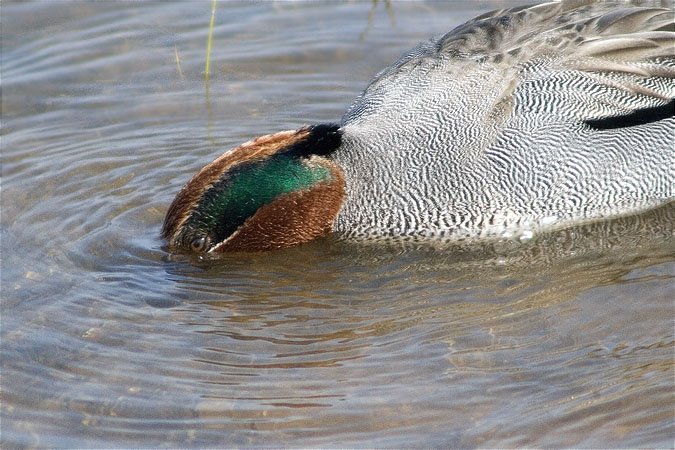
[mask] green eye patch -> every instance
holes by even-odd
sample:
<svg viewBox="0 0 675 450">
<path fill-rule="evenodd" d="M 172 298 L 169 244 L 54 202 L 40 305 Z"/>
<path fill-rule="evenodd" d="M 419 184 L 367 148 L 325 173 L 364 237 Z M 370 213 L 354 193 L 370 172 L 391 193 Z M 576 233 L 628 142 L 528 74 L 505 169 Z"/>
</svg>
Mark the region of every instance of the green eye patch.
<svg viewBox="0 0 675 450">
<path fill-rule="evenodd" d="M 264 160 L 244 163 L 236 166 L 219 181 L 206 191 L 186 223 L 186 229 L 202 231 L 210 236 L 214 242 L 220 242 L 226 239 L 260 208 L 270 203 L 276 198 L 284 194 L 308 189 L 317 184 L 331 178 L 330 170 L 319 165 L 308 166 L 305 160 L 292 154 L 285 153 L 276 155 Z"/>
</svg>

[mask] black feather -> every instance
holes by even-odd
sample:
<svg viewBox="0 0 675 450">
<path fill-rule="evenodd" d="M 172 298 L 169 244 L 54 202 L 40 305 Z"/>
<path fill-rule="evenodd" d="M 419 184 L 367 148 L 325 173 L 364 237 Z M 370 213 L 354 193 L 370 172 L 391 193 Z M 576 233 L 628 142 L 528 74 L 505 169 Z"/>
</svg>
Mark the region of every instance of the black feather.
<svg viewBox="0 0 675 450">
<path fill-rule="evenodd" d="M 624 115 L 607 117 L 599 119 L 586 120 L 585 123 L 595 130 L 602 130 L 623 128 L 641 125 L 660 121 L 675 116 L 675 98 L 663 105 L 636 110 L 628 114 Z"/>
</svg>

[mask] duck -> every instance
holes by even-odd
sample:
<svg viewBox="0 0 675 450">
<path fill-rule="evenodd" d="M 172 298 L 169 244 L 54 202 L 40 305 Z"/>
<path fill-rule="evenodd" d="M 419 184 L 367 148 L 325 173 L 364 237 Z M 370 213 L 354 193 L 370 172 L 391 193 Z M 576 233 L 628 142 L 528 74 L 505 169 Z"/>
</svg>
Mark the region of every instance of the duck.
<svg viewBox="0 0 675 450">
<path fill-rule="evenodd" d="M 330 234 L 353 240 L 399 239 L 452 241 L 527 236 L 542 230 L 639 213 L 671 202 L 675 195 L 675 21 L 671 9 L 597 1 L 563 0 L 494 11 L 478 16 L 443 35 L 421 43 L 376 75 L 337 123 L 321 123 L 260 136 L 224 153 L 195 174 L 177 194 L 167 211 L 161 234 L 170 247 L 200 253 L 273 250 L 302 244 Z"/>
</svg>

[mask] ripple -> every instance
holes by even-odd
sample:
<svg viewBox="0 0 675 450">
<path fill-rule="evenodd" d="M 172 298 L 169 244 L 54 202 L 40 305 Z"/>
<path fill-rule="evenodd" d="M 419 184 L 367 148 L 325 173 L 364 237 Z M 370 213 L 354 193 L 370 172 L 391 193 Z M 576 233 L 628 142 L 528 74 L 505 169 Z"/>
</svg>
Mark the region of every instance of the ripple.
<svg viewBox="0 0 675 450">
<path fill-rule="evenodd" d="M 658 446 L 671 445 L 672 317 L 675 203 L 640 216 L 558 230 L 524 242 L 506 241 L 456 244 L 347 242 L 335 237 L 279 252 L 202 257 L 168 253 L 158 235 L 168 203 L 193 172 L 224 151 L 256 135 L 313 122 L 336 120 L 373 74 L 418 40 L 478 13 L 476 5 L 410 2 L 387 5 L 363 3 L 219 3 L 211 84 L 207 93 L 202 77 L 209 5 L 169 3 L 146 4 L 80 3 L 53 8 L 37 3 L 3 4 L 3 58 L 2 199 L 1 236 L 2 444 L 7 447 L 204 446 L 286 446 L 459 447 Z"/>
</svg>

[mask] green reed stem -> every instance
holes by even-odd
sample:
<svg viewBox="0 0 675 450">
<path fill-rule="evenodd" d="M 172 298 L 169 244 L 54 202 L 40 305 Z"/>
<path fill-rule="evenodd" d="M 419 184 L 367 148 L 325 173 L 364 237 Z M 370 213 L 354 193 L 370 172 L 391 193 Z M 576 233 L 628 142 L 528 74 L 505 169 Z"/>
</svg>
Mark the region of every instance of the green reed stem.
<svg viewBox="0 0 675 450">
<path fill-rule="evenodd" d="M 210 73 L 210 60 L 212 44 L 212 40 L 215 18 L 217 0 L 212 0 L 212 6 L 211 15 L 208 34 L 206 55 L 205 70 L 205 80 L 208 84 Z"/>
</svg>

